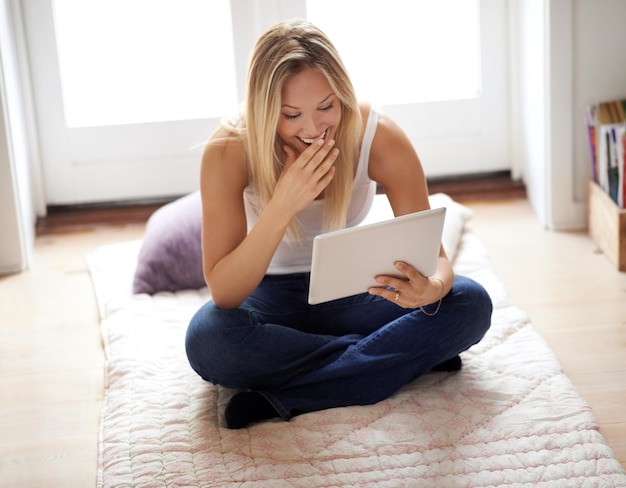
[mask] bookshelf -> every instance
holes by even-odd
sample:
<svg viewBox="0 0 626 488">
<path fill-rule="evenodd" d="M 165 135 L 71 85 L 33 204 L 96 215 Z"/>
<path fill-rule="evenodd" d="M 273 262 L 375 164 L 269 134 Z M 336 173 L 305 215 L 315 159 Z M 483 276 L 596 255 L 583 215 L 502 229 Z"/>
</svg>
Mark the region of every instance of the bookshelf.
<svg viewBox="0 0 626 488">
<path fill-rule="evenodd" d="M 599 247 L 615 265 L 619 271 L 626 271 L 626 114 L 626 99 L 595 104 L 590 106 L 586 115 L 586 122 L 589 140 L 592 180 L 589 184 L 589 232 L 592 238 Z"/>
</svg>

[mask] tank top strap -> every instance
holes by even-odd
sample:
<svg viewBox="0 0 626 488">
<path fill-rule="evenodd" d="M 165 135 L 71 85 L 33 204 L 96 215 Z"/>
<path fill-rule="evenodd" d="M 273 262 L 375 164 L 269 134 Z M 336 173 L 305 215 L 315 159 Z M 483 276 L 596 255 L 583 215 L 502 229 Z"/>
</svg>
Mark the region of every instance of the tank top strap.
<svg viewBox="0 0 626 488">
<path fill-rule="evenodd" d="M 354 181 L 355 184 L 370 181 L 368 174 L 368 166 L 371 147 L 376 131 L 380 114 L 380 110 L 377 106 L 371 105 L 370 112 L 367 121 L 361 145 L 359 159 L 356 173 Z"/>
</svg>

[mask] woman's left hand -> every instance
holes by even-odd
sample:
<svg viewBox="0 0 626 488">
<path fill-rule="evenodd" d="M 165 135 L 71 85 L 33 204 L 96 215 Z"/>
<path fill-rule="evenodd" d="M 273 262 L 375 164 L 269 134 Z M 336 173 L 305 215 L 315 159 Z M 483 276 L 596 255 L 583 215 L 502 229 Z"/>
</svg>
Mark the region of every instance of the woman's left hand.
<svg viewBox="0 0 626 488">
<path fill-rule="evenodd" d="M 397 270 L 405 276 L 401 278 L 384 275 L 377 276 L 375 281 L 382 286 L 369 288 L 368 292 L 373 295 L 377 295 L 383 297 L 399 306 L 406 308 L 418 308 L 435 302 L 443 298 L 444 291 L 445 287 L 443 281 L 438 278 L 426 277 L 420 273 L 412 266 L 399 260 L 394 265 Z"/>
</svg>

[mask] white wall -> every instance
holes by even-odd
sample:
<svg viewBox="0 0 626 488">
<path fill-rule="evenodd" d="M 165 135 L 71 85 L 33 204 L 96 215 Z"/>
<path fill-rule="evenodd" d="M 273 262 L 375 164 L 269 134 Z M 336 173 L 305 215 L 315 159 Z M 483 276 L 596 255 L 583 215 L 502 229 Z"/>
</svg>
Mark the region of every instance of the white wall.
<svg viewBox="0 0 626 488">
<path fill-rule="evenodd" d="M 550 0 L 545 4 L 546 26 L 546 95 L 547 126 L 546 143 L 547 167 L 546 204 L 548 219 L 548 226 L 555 229 L 586 228 L 586 202 L 577 200 L 574 185 L 574 175 L 577 169 L 573 157 L 573 128 L 576 123 L 573 111 L 573 65 L 574 61 L 573 42 L 573 0 Z"/>
<path fill-rule="evenodd" d="M 11 161 L 10 148 L 5 125 L 5 118 L 0 116 L 0 226 L 1 231 L 0 236 L 0 274 L 4 274 L 16 272 L 23 270 L 27 264 L 26 245 L 21 227 L 19 206 L 14 184 L 15 180 Z M 3 115 L 2 104 L 2 96 L 0 102 L 0 115 Z"/>
<path fill-rule="evenodd" d="M 584 200 L 587 196 L 587 183 L 591 176 L 590 158 L 586 132 L 583 121 L 585 109 L 589 104 L 607 100 L 626 98 L 626 0 L 574 0 L 573 30 L 574 34 L 573 44 L 574 58 L 573 76 L 574 134 L 574 143 L 573 152 L 576 170 L 575 175 L 575 187 L 576 197 Z"/>
<path fill-rule="evenodd" d="M 16 272 L 27 268 L 31 263 L 35 232 L 36 208 L 43 213 L 45 209 L 42 192 L 37 186 L 39 172 L 34 141 L 36 134 L 27 118 L 29 95 L 27 66 L 23 62 L 26 58 L 20 50 L 24 43 L 16 42 L 23 34 L 18 0 L 0 0 L 0 230 L 0 274 Z"/>
<path fill-rule="evenodd" d="M 510 2 L 511 29 L 513 34 L 510 38 L 511 48 L 512 87 L 511 156 L 513 167 L 520 172 L 527 187 L 528 198 L 540 220 L 545 223 L 548 219 L 546 206 L 547 196 L 546 123 L 547 119 L 545 79 L 547 75 L 546 71 L 545 52 L 546 33 L 544 27 L 546 20 L 543 1 L 532 1 L 515 0 Z"/>
<path fill-rule="evenodd" d="M 510 19 L 513 35 L 511 39 L 513 111 L 512 116 L 512 158 L 515 167 L 519 169 L 526 184 L 529 201 L 539 219 L 548 228 L 560 230 L 586 227 L 586 210 L 584 201 L 577 200 L 573 183 L 576 168 L 572 150 L 574 121 L 573 116 L 573 4 L 572 0 L 510 0 Z"/>
<path fill-rule="evenodd" d="M 615 98 L 626 98 L 626 0 L 510 0 L 512 71 L 513 84 L 512 159 L 526 183 L 529 200 L 538 217 L 546 227 L 558 230 L 585 228 L 587 224 L 587 183 L 591 175 L 588 143 L 583 114 L 588 104 Z"/>
</svg>

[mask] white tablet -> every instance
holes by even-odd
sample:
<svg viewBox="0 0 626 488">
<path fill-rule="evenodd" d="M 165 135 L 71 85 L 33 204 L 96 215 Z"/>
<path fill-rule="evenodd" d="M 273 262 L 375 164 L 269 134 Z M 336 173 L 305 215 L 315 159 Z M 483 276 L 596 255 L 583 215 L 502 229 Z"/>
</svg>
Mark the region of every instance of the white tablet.
<svg viewBox="0 0 626 488">
<path fill-rule="evenodd" d="M 401 276 L 394 267 L 394 262 L 403 261 L 412 265 L 425 276 L 430 276 L 435 273 L 439 254 L 446 208 L 442 207 L 418 212 L 371 224 L 321 234 L 315 237 L 313 244 L 310 283 L 308 300 L 310 304 L 316 304 L 365 292 L 372 286 L 381 286 L 374 281 L 377 275 Z"/>
</svg>

